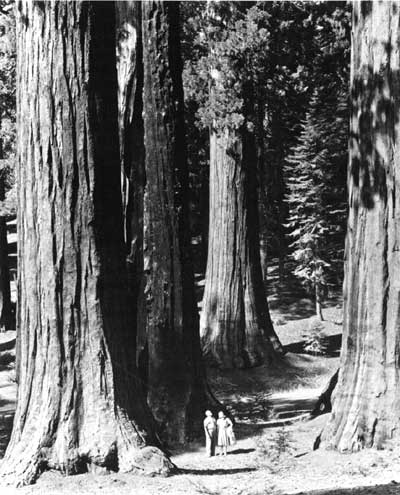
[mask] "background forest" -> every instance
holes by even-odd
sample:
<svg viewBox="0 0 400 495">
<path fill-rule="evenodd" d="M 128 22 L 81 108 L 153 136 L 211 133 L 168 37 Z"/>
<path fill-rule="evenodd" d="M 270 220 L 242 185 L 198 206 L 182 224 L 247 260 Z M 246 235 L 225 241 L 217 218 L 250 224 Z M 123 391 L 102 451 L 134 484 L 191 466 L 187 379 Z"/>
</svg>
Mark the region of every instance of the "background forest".
<svg viewBox="0 0 400 495">
<path fill-rule="evenodd" d="M 182 8 L 185 107 L 188 138 L 188 152 L 192 190 L 196 192 L 192 207 L 194 230 L 199 237 L 203 253 L 203 271 L 205 265 L 208 228 L 209 126 L 216 118 L 223 125 L 239 128 L 244 120 L 256 137 L 257 176 L 259 188 L 260 228 L 263 265 L 273 258 L 278 258 L 281 280 L 290 273 L 298 277 L 309 288 L 326 293 L 327 287 L 339 287 L 342 281 L 344 236 L 346 216 L 346 174 L 348 127 L 348 93 L 350 42 L 350 6 L 343 2 L 261 2 L 255 3 L 219 2 L 210 16 L 205 3 L 184 2 Z M 221 95 L 210 95 L 210 67 L 218 66 L 224 89 Z M 251 115 L 246 115 L 245 94 L 249 80 L 252 86 L 253 109 Z"/>
<path fill-rule="evenodd" d="M 260 221 L 260 239 L 262 267 L 267 285 L 267 263 L 278 263 L 280 284 L 287 277 L 296 276 L 312 299 L 322 300 L 340 288 L 342 284 L 345 225 L 347 216 L 346 175 L 348 128 L 348 90 L 350 43 L 350 5 L 342 2 L 217 2 L 211 16 L 207 2 L 182 2 L 181 10 L 183 78 L 191 203 L 190 213 L 197 274 L 205 274 L 207 255 L 209 204 L 209 166 L 210 146 L 209 125 L 216 118 L 228 127 L 239 128 L 244 120 L 256 137 L 257 175 Z M 15 212 L 14 169 L 15 143 L 15 35 L 13 1 L 3 1 L 1 7 L 1 87 L 2 195 L 2 210 L 4 218 L 12 218 Z M 217 96 L 210 94 L 211 75 L 210 68 L 217 61 L 225 90 Z M 244 101 L 245 81 L 252 81 L 255 103 L 250 116 L 245 115 Z"/>
<path fill-rule="evenodd" d="M 185 2 L 182 9 L 185 109 L 191 186 L 194 193 L 192 204 L 193 233 L 199 237 L 199 272 L 204 271 L 207 250 L 208 218 L 210 123 L 217 119 L 221 125 L 238 129 L 244 121 L 255 137 L 257 167 L 251 172 L 257 175 L 259 203 L 261 256 L 264 274 L 268 262 L 278 260 L 280 284 L 287 277 L 296 276 L 312 298 L 320 300 L 342 285 L 343 255 L 346 215 L 346 165 L 347 161 L 350 6 L 339 2 L 304 3 L 300 2 L 218 3 L 211 16 L 205 4 Z M 217 95 L 210 93 L 210 67 L 218 66 L 224 90 Z M 246 91 L 252 91 L 253 107 L 249 115 L 245 105 Z"/>
</svg>

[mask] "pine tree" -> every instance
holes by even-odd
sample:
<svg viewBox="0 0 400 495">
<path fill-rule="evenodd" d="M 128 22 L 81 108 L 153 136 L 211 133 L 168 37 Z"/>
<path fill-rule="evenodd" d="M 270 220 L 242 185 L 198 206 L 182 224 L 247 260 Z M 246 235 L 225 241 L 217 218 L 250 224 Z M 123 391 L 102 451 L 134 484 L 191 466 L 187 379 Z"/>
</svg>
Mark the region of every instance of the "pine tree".
<svg viewBox="0 0 400 495">
<path fill-rule="evenodd" d="M 317 315 L 322 319 L 321 299 L 329 281 L 329 274 L 338 272 L 342 260 L 344 231 L 346 212 L 346 172 L 348 127 L 347 120 L 347 101 L 344 92 L 337 93 L 333 87 L 323 91 L 315 91 L 310 103 L 310 108 L 303 123 L 298 144 L 287 159 L 285 170 L 288 190 L 286 199 L 289 209 L 288 228 L 292 251 L 291 255 L 295 262 L 294 274 L 314 291 Z"/>
</svg>

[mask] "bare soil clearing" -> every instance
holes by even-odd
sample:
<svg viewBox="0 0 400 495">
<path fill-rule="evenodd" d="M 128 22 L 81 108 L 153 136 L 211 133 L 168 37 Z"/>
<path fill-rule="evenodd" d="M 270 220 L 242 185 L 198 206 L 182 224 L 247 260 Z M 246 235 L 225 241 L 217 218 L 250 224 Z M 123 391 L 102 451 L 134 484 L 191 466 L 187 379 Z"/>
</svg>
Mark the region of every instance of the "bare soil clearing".
<svg viewBox="0 0 400 495">
<path fill-rule="evenodd" d="M 1 487 L 1 495 L 17 494 L 48 495 L 97 495 L 103 493 L 111 495 L 205 494 L 212 495 L 265 495 L 272 494 L 289 495 L 293 494 L 314 495 L 389 495 L 400 494 L 400 448 L 389 451 L 366 451 L 349 455 L 323 450 L 313 451 L 313 442 L 327 420 L 327 414 L 311 421 L 302 419 L 311 409 L 321 390 L 337 368 L 340 345 L 340 309 L 336 304 L 325 311 L 326 320 L 322 329 L 327 346 L 325 356 L 304 354 L 304 345 L 318 322 L 313 317 L 286 320 L 274 309 L 272 315 L 280 338 L 288 353 L 272 372 L 265 365 L 246 371 L 227 371 L 209 370 L 209 380 L 219 399 L 231 410 L 236 421 L 237 444 L 231 450 L 226 458 L 220 457 L 206 458 L 202 440 L 193 442 L 181 449 L 172 452 L 172 460 L 180 469 L 179 474 L 166 478 L 148 478 L 127 474 L 113 473 L 109 475 L 88 474 L 66 477 L 54 472 L 45 472 L 35 485 L 17 489 Z M 0 365 L 0 455 L 3 455 L 11 427 L 12 411 L 15 406 L 15 383 L 13 379 L 13 362 Z M 2 347 L 4 343 L 11 342 L 14 336 L 8 332 L 0 336 L 0 357 L 14 351 Z"/>
</svg>

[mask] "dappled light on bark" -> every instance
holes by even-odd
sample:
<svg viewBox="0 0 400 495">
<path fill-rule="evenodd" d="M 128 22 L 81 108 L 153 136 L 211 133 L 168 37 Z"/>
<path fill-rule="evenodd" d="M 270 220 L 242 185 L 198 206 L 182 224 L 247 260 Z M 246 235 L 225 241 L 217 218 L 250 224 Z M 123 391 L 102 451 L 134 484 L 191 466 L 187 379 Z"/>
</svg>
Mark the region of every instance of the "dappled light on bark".
<svg viewBox="0 0 400 495">
<path fill-rule="evenodd" d="M 400 393 L 399 370 L 400 335 L 400 286 L 399 282 L 400 204 L 399 180 L 400 174 L 400 137 L 399 116 L 400 88 L 399 15 L 397 2 L 358 2 L 354 4 L 351 91 L 352 104 L 350 138 L 349 187 L 349 214 L 345 269 L 343 343 L 338 384 L 334 392 L 332 416 L 322 436 L 322 443 L 345 451 L 359 450 L 364 447 L 384 447 L 387 440 L 400 437 Z"/>
</svg>

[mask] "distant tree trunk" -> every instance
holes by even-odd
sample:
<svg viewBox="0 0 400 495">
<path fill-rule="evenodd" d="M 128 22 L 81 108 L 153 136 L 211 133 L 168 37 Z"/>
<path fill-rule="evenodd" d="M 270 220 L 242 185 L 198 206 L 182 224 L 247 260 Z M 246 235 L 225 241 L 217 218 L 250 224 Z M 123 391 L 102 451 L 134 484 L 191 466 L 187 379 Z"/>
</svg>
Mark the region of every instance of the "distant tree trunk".
<svg viewBox="0 0 400 495">
<path fill-rule="evenodd" d="M 256 103 L 255 107 L 256 115 L 255 140 L 257 161 L 258 192 L 259 226 L 260 258 L 263 280 L 265 287 L 267 287 L 267 280 L 268 266 L 267 262 L 268 258 L 268 246 L 267 207 L 267 186 L 265 182 L 265 158 L 265 134 L 264 130 L 265 108 L 264 99 L 261 95 L 257 95 Z"/>
<path fill-rule="evenodd" d="M 201 337 L 204 356 L 212 363 L 222 368 L 242 368 L 255 366 L 267 361 L 272 361 L 276 354 L 282 352 L 282 347 L 272 325 L 264 287 L 260 258 L 259 225 L 259 216 L 257 190 L 257 158 L 255 136 L 244 124 L 240 130 L 234 130 L 227 127 L 219 130 L 217 122 L 210 135 L 210 199 L 208 256 L 205 287 L 201 316 Z"/>
<path fill-rule="evenodd" d="M 282 347 L 273 328 L 265 292 L 260 258 L 259 217 L 257 189 L 258 161 L 255 132 L 246 126 L 254 127 L 248 116 L 255 117 L 255 94 L 253 84 L 242 81 L 242 90 L 244 123 L 237 129 L 234 122 L 229 122 L 230 112 L 228 108 L 223 119 L 216 115 L 210 130 L 209 227 L 208 250 L 205 284 L 200 321 L 200 331 L 203 354 L 210 364 L 225 368 L 243 368 L 255 366 L 267 361 L 271 362 L 277 354 L 282 352 Z M 210 74 L 212 81 L 210 89 L 212 98 L 216 99 L 225 92 L 224 75 L 215 67 L 211 67 Z M 214 2 L 207 2 L 207 14 L 212 22 L 223 22 Z M 229 8 L 245 11 L 247 7 L 242 2 L 232 3 Z M 212 58 L 218 58 L 214 52 L 214 37 L 210 36 L 209 43 Z"/>
<path fill-rule="evenodd" d="M 287 250 L 287 240 L 284 226 L 287 216 L 286 206 L 284 202 L 285 190 L 285 184 L 283 174 L 283 165 L 285 154 L 282 139 L 282 132 L 284 125 L 281 120 L 281 116 L 279 111 L 272 111 L 271 120 L 271 137 L 269 141 L 269 151 L 266 156 L 266 161 L 265 180 L 267 187 L 267 192 L 265 196 L 266 202 L 266 209 L 272 217 L 272 223 L 270 219 L 270 226 L 272 226 L 275 247 L 278 258 L 278 263 L 279 283 L 283 285 L 285 272 L 285 261 Z"/>
<path fill-rule="evenodd" d="M 10 284 L 10 275 L 8 259 L 7 223 L 5 217 L 1 215 L 0 220 L 0 331 L 15 329 L 15 324 L 12 310 Z M 4 176 L 0 175 L 0 201 L 4 201 L 5 197 L 5 193 Z M 0 140 L 0 159 L 3 159 L 3 149 L 1 139 Z"/>
<path fill-rule="evenodd" d="M 322 435 L 322 442 L 343 451 L 352 451 L 367 447 L 384 448 L 386 440 L 400 438 L 400 282 L 399 276 L 400 262 L 400 232 L 399 228 L 400 202 L 399 180 L 400 176 L 400 108 L 400 60 L 398 48 L 400 39 L 399 16 L 399 3 L 389 2 L 354 2 L 353 7 L 353 38 L 351 68 L 351 91 L 352 103 L 349 178 L 349 216 L 345 264 L 343 344 L 338 382 L 333 398 L 333 409 L 331 418 Z"/>
<path fill-rule="evenodd" d="M 201 316 L 201 337 L 204 356 L 212 363 L 223 368 L 242 368 L 255 366 L 273 359 L 276 353 L 281 351 L 281 345 L 274 331 L 269 312 L 263 284 L 259 250 L 257 197 L 255 180 L 256 169 L 250 170 L 249 165 L 256 162 L 247 160 L 253 144 L 247 138 L 227 129 L 223 133 L 212 132 L 210 144 L 210 204 L 208 257 L 205 286 Z"/>
<path fill-rule="evenodd" d="M 208 247 L 209 215 L 209 177 L 208 168 L 202 167 L 200 174 L 201 185 L 200 200 L 199 204 L 201 219 L 201 253 L 202 257 L 201 262 L 201 272 L 204 273 L 206 268 Z"/>
<path fill-rule="evenodd" d="M 319 317 L 320 321 L 324 321 L 323 313 L 322 312 L 321 293 L 321 288 L 319 282 L 315 283 L 315 307 L 316 315 Z"/>
<path fill-rule="evenodd" d="M 142 386 L 146 391 L 147 371 L 146 325 L 146 316 L 144 300 L 144 288 L 145 280 L 143 272 L 143 209 L 145 178 L 144 161 L 145 157 L 144 142 L 143 103 L 143 61 L 141 15 L 141 1 L 122 1 L 115 3 L 116 9 L 117 35 L 117 61 L 120 149 L 122 168 L 122 187 L 123 199 L 125 240 L 127 248 L 127 261 L 128 281 L 131 303 L 135 309 L 136 316 L 133 331 L 136 336 L 137 350 L 137 360 Z"/>
<path fill-rule="evenodd" d="M 143 3 L 144 107 L 146 183 L 144 209 L 144 263 L 146 279 L 147 331 L 149 360 L 148 381 L 148 400 L 150 407 L 164 434 L 170 443 L 183 442 L 190 433 L 201 424 L 204 407 L 208 406 L 212 397 L 208 395 L 201 359 L 198 318 L 194 289 L 194 278 L 191 256 L 188 205 L 188 178 L 183 110 L 182 72 L 179 33 L 179 2 L 148 1 Z"/>
<path fill-rule="evenodd" d="M 113 2 L 41 2 L 19 1 L 17 10 L 18 76 L 18 257 L 20 292 L 18 325 L 20 346 L 18 402 L 12 435 L 1 469 L 2 482 L 21 484 L 33 482 L 43 469 L 57 469 L 69 474 L 98 469 L 168 472 L 173 466 L 157 447 L 145 447 L 148 443 L 156 442 L 150 413 L 138 389 L 135 365 L 135 346 L 129 320 L 123 252 L 122 218 L 117 125 L 117 93 L 115 43 L 114 7 Z"/>
<path fill-rule="evenodd" d="M 0 329 L 1 331 L 14 329 L 15 327 L 12 310 L 11 300 L 10 281 L 8 258 L 7 226 L 5 217 L 0 217 Z"/>
</svg>

